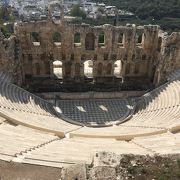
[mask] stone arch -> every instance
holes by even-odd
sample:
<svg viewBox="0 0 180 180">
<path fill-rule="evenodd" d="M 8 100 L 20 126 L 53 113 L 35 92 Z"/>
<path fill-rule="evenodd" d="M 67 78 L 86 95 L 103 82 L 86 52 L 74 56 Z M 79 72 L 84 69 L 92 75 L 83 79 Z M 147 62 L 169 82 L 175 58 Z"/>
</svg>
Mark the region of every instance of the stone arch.
<svg viewBox="0 0 180 180">
<path fill-rule="evenodd" d="M 36 73 L 35 71 L 36 75 L 40 75 L 40 64 L 39 63 L 35 63 L 35 67 Z"/>
<path fill-rule="evenodd" d="M 46 61 L 44 63 L 44 68 L 45 74 L 49 75 L 50 73 L 50 62 Z"/>
<path fill-rule="evenodd" d="M 57 45 L 61 45 L 61 34 L 58 32 L 54 32 L 52 35 L 52 39 L 54 44 Z"/>
<path fill-rule="evenodd" d="M 34 46 L 40 46 L 40 34 L 37 32 L 31 32 L 30 35 L 31 42 L 32 42 Z"/>
<path fill-rule="evenodd" d="M 80 74 L 80 63 L 76 63 L 75 66 L 75 76 L 79 76 Z"/>
<path fill-rule="evenodd" d="M 125 43 L 124 42 L 124 33 L 120 32 L 122 33 L 119 33 L 118 39 L 118 43 L 121 44 Z"/>
<path fill-rule="evenodd" d="M 126 66 L 125 72 L 126 74 L 130 74 L 130 63 L 127 63 Z"/>
<path fill-rule="evenodd" d="M 140 64 L 136 63 L 134 69 L 134 74 L 139 74 L 139 65 Z"/>
<path fill-rule="evenodd" d="M 63 77 L 62 63 L 62 61 L 57 60 L 53 62 L 53 73 L 58 79 L 62 79 Z"/>
<path fill-rule="evenodd" d="M 88 50 L 94 50 L 95 48 L 95 35 L 92 33 L 88 33 L 87 35 L 86 33 L 85 44 L 85 49 Z"/>
<path fill-rule="evenodd" d="M 110 63 L 108 63 L 106 67 L 106 73 L 107 75 L 111 75 L 112 71 L 112 64 Z"/>
<path fill-rule="evenodd" d="M 81 43 L 81 36 L 79 32 L 76 32 L 74 35 L 74 43 Z"/>
<path fill-rule="evenodd" d="M 137 32 L 136 35 L 136 44 L 142 44 L 144 35 L 145 34 L 141 32 Z"/>
<path fill-rule="evenodd" d="M 71 64 L 72 66 L 71 62 L 67 62 L 66 64 L 65 62 L 65 76 L 70 76 L 71 74 Z"/>
<path fill-rule="evenodd" d="M 84 62 L 84 75 L 89 78 L 93 78 L 93 61 L 92 60 L 88 60 Z"/>
<path fill-rule="evenodd" d="M 122 61 L 121 60 L 117 60 L 114 64 L 114 76 L 119 78 L 120 76 L 121 78 L 122 70 Z"/>
<path fill-rule="evenodd" d="M 103 64 L 102 63 L 98 63 L 97 71 L 97 75 L 102 75 L 103 71 Z"/>
<path fill-rule="evenodd" d="M 105 37 L 104 32 L 103 32 L 99 34 L 98 37 L 98 43 L 100 44 L 104 44 L 105 42 Z"/>
</svg>

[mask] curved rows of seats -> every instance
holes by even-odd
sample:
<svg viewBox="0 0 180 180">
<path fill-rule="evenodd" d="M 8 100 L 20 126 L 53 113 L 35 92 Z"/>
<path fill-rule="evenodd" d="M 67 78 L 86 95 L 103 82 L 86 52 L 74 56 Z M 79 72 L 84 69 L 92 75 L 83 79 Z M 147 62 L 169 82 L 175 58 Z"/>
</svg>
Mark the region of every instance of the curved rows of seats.
<svg viewBox="0 0 180 180">
<path fill-rule="evenodd" d="M 160 88 L 155 91 L 151 92 L 149 96 L 143 96 L 144 103 L 145 102 L 147 102 L 147 107 L 144 109 L 140 109 L 133 117 L 130 121 L 125 124 L 128 125 L 136 125 L 140 124 L 159 127 L 170 128 L 176 126 L 180 124 L 178 120 L 180 117 L 180 80 L 178 79 L 168 83 L 164 86 Z M 141 100 L 140 104 L 143 101 Z"/>
<path fill-rule="evenodd" d="M 7 122 L 2 122 L 4 123 L 0 124 L 0 159 L 3 160 L 10 161 L 25 153 L 31 150 L 42 146 L 58 139 L 60 139 L 58 137 L 51 134 L 46 134 L 42 132 L 28 128 L 21 126 L 22 125 L 16 126 Z"/>
<path fill-rule="evenodd" d="M 67 132 L 80 128 L 82 126 L 77 126 L 69 123 L 60 118 L 57 117 L 53 108 L 52 104 L 51 104 L 40 98 L 20 88 L 13 84 L 9 83 L 7 83 L 3 81 L 1 84 L 0 89 L 0 113 L 2 117 L 7 118 L 16 124 L 20 124 L 37 129 L 43 130 L 49 132 L 53 132 L 62 137 L 64 137 Z"/>
<path fill-rule="evenodd" d="M 71 138 L 73 139 L 65 138 L 61 139 L 51 134 L 46 134 L 40 131 L 36 131 L 36 130 L 19 125 L 20 126 L 15 126 L 5 122 L 0 125 L 0 159 L 6 161 L 10 162 L 11 161 L 21 163 L 33 164 L 37 165 L 57 167 L 62 167 L 73 164 L 80 163 L 92 164 L 94 157 L 97 152 L 112 152 L 118 154 L 152 155 L 159 154 L 169 154 L 180 153 L 180 133 L 175 134 L 167 133 L 145 137 L 140 137 L 134 138 L 130 141 L 118 141 L 114 139 L 92 138 Z"/>
<path fill-rule="evenodd" d="M 12 76 L 7 73 L 8 72 L 0 71 L 0 83 L 5 82 L 11 82 L 12 80 Z"/>
<path fill-rule="evenodd" d="M 134 114 L 130 120 L 118 126 L 107 128 L 101 128 L 101 130 L 84 127 L 76 131 L 70 133 L 70 137 L 91 137 L 98 138 L 98 137 L 122 139 L 130 140 L 134 137 L 140 136 L 144 136 L 163 133 L 168 131 L 172 131 L 172 132 L 180 130 L 180 121 L 179 123 L 180 115 L 180 78 L 176 78 L 175 80 L 171 81 L 147 94 L 141 97 L 137 105 L 137 113 Z"/>
<path fill-rule="evenodd" d="M 167 80 L 170 81 L 177 79 L 179 76 L 180 78 L 180 69 L 177 69 L 167 77 Z"/>
<path fill-rule="evenodd" d="M 131 143 L 135 144 L 141 147 L 143 147 L 152 151 L 155 153 L 162 154 L 179 154 L 180 152 L 180 133 L 173 134 L 168 132 L 168 133 L 163 134 L 159 135 L 150 136 L 146 137 L 139 137 L 132 140 Z"/>
<path fill-rule="evenodd" d="M 37 114 L 51 116 L 53 115 L 53 110 L 52 110 L 50 105 L 48 105 L 48 103 L 33 95 L 27 92 L 12 84 L 6 83 L 2 83 L 0 87 L 0 91 L 1 97 L 0 106 L 6 108 L 8 108 L 14 110 Z"/>
</svg>

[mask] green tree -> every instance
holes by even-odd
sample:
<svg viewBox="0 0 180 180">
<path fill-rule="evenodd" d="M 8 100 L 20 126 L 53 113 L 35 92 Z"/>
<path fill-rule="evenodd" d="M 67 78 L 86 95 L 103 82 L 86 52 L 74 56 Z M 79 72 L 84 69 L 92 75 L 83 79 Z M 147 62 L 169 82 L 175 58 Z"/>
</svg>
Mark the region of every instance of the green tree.
<svg viewBox="0 0 180 180">
<path fill-rule="evenodd" d="M 82 10 L 81 10 L 79 5 L 74 5 L 70 12 L 70 15 L 73 16 L 78 17 L 82 17 L 82 19 L 85 19 L 86 17 L 86 13 Z"/>
</svg>

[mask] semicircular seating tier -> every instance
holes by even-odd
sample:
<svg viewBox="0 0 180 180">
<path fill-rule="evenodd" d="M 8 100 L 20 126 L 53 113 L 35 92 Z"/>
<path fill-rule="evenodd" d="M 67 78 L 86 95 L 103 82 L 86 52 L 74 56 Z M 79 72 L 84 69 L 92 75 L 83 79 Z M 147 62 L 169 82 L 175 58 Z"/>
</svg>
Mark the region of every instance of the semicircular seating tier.
<svg viewBox="0 0 180 180">
<path fill-rule="evenodd" d="M 39 165 L 44 166 L 58 167 L 59 168 L 74 164 L 80 163 L 84 163 L 90 165 L 93 163 L 93 159 L 97 152 L 112 152 L 118 154 L 150 155 L 161 154 L 171 154 L 180 153 L 180 133 L 175 134 L 169 133 L 154 135 L 146 137 L 137 137 L 130 141 L 119 141 L 114 139 L 94 138 L 61 138 L 49 133 L 26 127 L 19 125 L 11 124 L 5 119 L 1 118 L 0 129 L 0 160 L 3 160 L 5 162 L 11 162 L 18 163 Z"/>
<path fill-rule="evenodd" d="M 180 106 L 180 82 L 178 77 L 176 79 L 168 82 L 162 86 L 150 92 L 139 98 L 137 105 L 136 113 L 128 120 L 122 124 L 109 127 L 100 128 L 93 128 L 80 125 L 75 125 L 71 123 L 75 122 L 63 116 L 58 117 L 52 105 L 46 101 L 16 86 L 12 84 L 5 82 L 1 84 L 0 89 L 0 111 L 2 117 L 8 118 L 12 123 L 19 124 L 44 131 L 53 133 L 63 138 L 68 132 L 70 137 L 82 137 L 105 138 L 113 138 L 123 140 L 129 140 L 135 137 L 144 136 L 163 133 L 169 131 L 178 131 L 180 127 L 179 118 Z"/>
<path fill-rule="evenodd" d="M 179 122 L 180 116 L 180 77 L 176 77 L 174 80 L 170 81 L 139 98 L 136 107 L 136 112 L 129 120 L 118 126 L 111 127 L 107 128 L 101 128 L 101 130 L 94 128 L 84 127 L 76 131 L 70 133 L 70 137 L 84 137 L 109 138 L 124 139 L 129 140 L 133 138 L 133 137 L 150 135 L 163 133 L 168 131 L 175 132 L 180 130 L 180 120 Z"/>
<path fill-rule="evenodd" d="M 0 71 L 0 83 L 7 82 L 9 83 L 12 82 L 12 77 L 9 73 L 2 71 Z"/>
<path fill-rule="evenodd" d="M 2 81 L 0 87 L 0 115 L 5 118 L 9 119 L 12 122 L 16 124 L 20 124 L 25 126 L 30 127 L 48 132 L 52 132 L 62 137 L 64 137 L 65 133 L 76 129 L 80 127 L 82 126 L 80 126 L 74 125 L 65 121 L 57 116 L 55 111 L 53 108 L 52 104 L 51 104 L 44 100 L 28 92 L 13 84 Z"/>
<path fill-rule="evenodd" d="M 84 127 L 71 124 L 57 117 L 53 108 L 49 103 L 27 92 L 14 85 L 6 83 L 1 83 L 0 90 L 1 95 L 0 98 L 0 160 L 8 162 L 39 165 L 43 166 L 62 167 L 78 163 L 92 164 L 95 154 L 102 151 L 113 152 L 119 154 L 136 154 L 140 155 L 167 154 L 173 154 L 180 153 L 180 135 L 179 131 L 180 124 L 179 120 L 180 116 L 179 110 L 180 100 L 180 78 L 175 78 L 175 79 L 152 91 L 139 98 L 137 106 L 136 112 L 129 121 L 127 121 L 122 124 L 111 127 L 96 128 Z"/>
</svg>

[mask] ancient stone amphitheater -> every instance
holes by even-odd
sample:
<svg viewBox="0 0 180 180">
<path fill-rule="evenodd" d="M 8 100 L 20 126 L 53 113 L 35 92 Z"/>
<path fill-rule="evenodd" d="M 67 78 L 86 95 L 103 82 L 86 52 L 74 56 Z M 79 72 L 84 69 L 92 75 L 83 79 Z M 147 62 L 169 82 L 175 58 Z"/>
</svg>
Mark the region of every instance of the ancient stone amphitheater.
<svg viewBox="0 0 180 180">
<path fill-rule="evenodd" d="M 97 152 L 105 151 L 120 154 L 136 154 L 141 155 L 152 154 L 173 154 L 180 153 L 180 133 L 178 133 L 180 128 L 180 69 L 169 77 L 168 82 L 138 98 L 135 107 L 132 106 L 128 112 L 124 112 L 124 110 L 121 106 L 125 106 L 124 102 L 117 105 L 120 111 L 126 113 L 125 122 L 121 124 L 112 122 L 112 126 L 108 127 L 88 127 L 82 124 L 76 125 L 77 123 L 64 116 L 57 112 L 55 107 L 50 103 L 11 83 L 9 78 L 2 71 L 0 74 L 0 126 L 0 149 L 1 169 L 9 168 L 9 175 L 3 171 L 0 173 L 3 179 L 10 179 L 15 176 L 21 177 L 28 176 L 32 178 L 34 169 L 38 169 L 39 175 L 39 179 L 56 179 L 61 168 L 75 164 L 85 164 L 90 165 L 94 163 L 94 157 Z M 68 178 L 85 179 L 81 166 L 69 174 Z M 113 100 L 107 103 L 112 104 Z M 135 112 L 130 112 L 134 108 Z M 99 118 L 97 114 L 95 118 Z"/>
<path fill-rule="evenodd" d="M 34 180 L 57 180 L 61 179 L 74 180 L 84 180 L 88 179 L 97 180 L 115 179 L 115 175 L 105 169 L 96 176 L 87 175 L 88 168 L 99 166 L 112 166 L 116 164 L 115 160 L 111 161 L 112 155 L 102 158 L 101 152 L 107 152 L 116 154 L 149 155 L 171 155 L 180 154 L 180 33 L 175 32 L 170 35 L 164 32 L 157 26 L 150 25 L 142 27 L 136 27 L 135 25 L 119 26 L 118 27 L 109 25 L 94 27 L 87 25 L 71 25 L 62 18 L 59 22 L 55 22 L 50 18 L 46 21 L 15 24 L 15 34 L 7 39 L 0 33 L 0 42 L 1 46 L 0 53 L 0 179 L 5 180 L 19 179 Z M 57 33 L 55 40 L 51 39 L 53 31 Z M 58 40 L 58 31 L 61 36 Z M 59 72 L 55 74 L 58 66 Z M 52 92 L 53 88 L 56 92 Z"/>
</svg>

